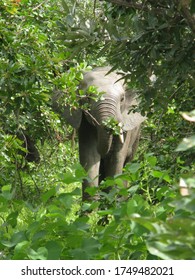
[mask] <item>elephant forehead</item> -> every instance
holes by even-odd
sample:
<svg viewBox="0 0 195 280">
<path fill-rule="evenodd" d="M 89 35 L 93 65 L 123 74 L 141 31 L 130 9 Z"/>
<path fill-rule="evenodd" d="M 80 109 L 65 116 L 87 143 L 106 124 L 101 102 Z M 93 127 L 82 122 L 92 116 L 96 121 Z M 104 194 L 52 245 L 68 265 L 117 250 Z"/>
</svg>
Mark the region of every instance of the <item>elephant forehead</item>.
<svg viewBox="0 0 195 280">
<path fill-rule="evenodd" d="M 97 85 L 98 91 L 106 93 L 104 94 L 107 95 L 112 95 L 113 97 L 116 96 L 116 97 L 119 96 L 124 93 L 124 91 L 123 86 L 119 83 L 115 83 L 111 84 L 105 83 L 102 81 L 101 82 L 99 85 L 94 84 L 96 87 Z"/>
<path fill-rule="evenodd" d="M 109 94 L 114 95 L 121 95 L 123 92 L 124 94 L 124 89 L 122 81 L 117 81 L 120 77 L 117 75 L 113 73 L 113 75 L 110 74 L 110 75 L 105 76 L 105 72 L 104 74 L 100 72 L 90 72 L 85 75 L 83 84 L 84 88 L 87 88 L 92 85 L 97 87 L 100 92 L 104 92 L 109 95 Z"/>
</svg>

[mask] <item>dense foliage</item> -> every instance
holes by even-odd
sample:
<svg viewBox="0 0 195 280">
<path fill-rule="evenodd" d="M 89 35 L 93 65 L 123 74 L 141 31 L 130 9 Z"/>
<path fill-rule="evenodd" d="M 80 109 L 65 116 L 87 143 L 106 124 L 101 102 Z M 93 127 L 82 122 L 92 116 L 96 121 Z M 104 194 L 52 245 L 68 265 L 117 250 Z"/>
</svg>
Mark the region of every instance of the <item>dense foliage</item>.
<svg viewBox="0 0 195 280">
<path fill-rule="evenodd" d="M 193 14 L 195 10 L 195 1 L 189 1 L 119 1 L 80 1 L 0 0 L 0 175 L 0 259 L 195 259 L 195 199 L 194 156 L 195 147 L 194 124 L 195 120 L 194 105 L 194 44 L 195 22 Z M 143 127 L 139 150 L 134 161 L 126 166 L 123 173 L 101 183 L 99 202 L 81 203 L 81 181 L 88 176 L 78 162 L 77 139 L 74 131 L 52 110 L 51 101 L 54 92 L 63 92 L 62 105 L 78 106 L 79 97 L 76 90 L 82 77 L 81 71 L 91 67 L 109 64 L 124 72 L 126 81 L 129 87 L 136 88 L 140 93 L 142 111 L 147 112 L 148 118 Z M 108 185 L 115 186 L 109 194 L 105 194 L 102 190 Z M 124 188 L 123 183 L 124 178 L 129 182 L 128 188 Z M 91 193 L 96 193 L 96 189 L 91 188 Z"/>
</svg>

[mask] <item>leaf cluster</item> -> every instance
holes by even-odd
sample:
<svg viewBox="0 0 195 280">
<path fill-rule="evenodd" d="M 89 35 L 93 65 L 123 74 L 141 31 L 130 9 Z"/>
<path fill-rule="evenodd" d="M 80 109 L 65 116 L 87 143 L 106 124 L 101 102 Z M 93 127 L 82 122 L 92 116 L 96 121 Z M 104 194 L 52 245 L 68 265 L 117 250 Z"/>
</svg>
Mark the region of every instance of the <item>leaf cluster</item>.
<svg viewBox="0 0 195 280">
<path fill-rule="evenodd" d="M 143 162 L 130 164 L 122 175 L 118 175 L 114 178 L 109 178 L 102 184 L 99 193 L 102 200 L 90 203 L 81 204 L 80 197 L 80 189 L 78 185 L 83 179 L 87 179 L 86 173 L 81 166 L 75 166 L 73 170 L 68 171 L 64 174 L 57 174 L 58 180 L 48 189 L 41 193 L 39 204 L 33 205 L 29 202 L 16 199 L 10 186 L 3 186 L 0 198 L 0 217 L 1 221 L 0 240 L 1 259 L 38 259 L 42 260 L 51 259 L 117 259 L 194 259 L 194 198 L 194 180 L 185 179 L 190 191 L 186 197 L 181 195 L 175 181 L 167 171 L 161 169 L 157 163 L 157 158 L 148 154 Z M 102 191 L 109 186 L 113 186 L 112 191 L 108 194 Z M 127 179 L 131 187 L 125 188 L 123 181 Z M 141 183 L 138 182 L 141 175 L 143 179 Z"/>
</svg>

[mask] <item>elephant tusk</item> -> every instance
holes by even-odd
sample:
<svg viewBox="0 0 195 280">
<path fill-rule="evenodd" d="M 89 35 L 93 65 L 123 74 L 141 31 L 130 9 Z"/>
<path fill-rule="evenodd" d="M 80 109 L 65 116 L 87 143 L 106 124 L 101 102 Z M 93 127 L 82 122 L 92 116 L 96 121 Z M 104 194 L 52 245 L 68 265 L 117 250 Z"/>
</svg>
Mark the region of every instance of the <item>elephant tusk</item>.
<svg viewBox="0 0 195 280">
<path fill-rule="evenodd" d="M 119 138 L 122 144 L 124 143 L 124 136 L 122 127 L 122 123 L 117 124 L 119 125 L 120 129 L 120 131 Z"/>
<path fill-rule="evenodd" d="M 119 138 L 122 144 L 124 143 L 124 137 L 123 133 L 120 133 L 119 136 Z"/>
</svg>

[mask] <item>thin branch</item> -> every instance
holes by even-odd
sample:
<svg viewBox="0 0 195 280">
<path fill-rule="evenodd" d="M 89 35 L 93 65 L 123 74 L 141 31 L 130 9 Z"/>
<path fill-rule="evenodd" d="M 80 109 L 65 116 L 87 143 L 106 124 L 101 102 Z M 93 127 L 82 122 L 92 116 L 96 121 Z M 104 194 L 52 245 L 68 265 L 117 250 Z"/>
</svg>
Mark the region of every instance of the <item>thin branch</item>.
<svg viewBox="0 0 195 280">
<path fill-rule="evenodd" d="M 16 164 L 16 174 L 18 175 L 19 183 L 22 195 L 22 196 L 25 201 L 26 197 L 25 192 L 24 190 L 24 187 L 21 175 L 19 169 L 17 167 L 17 161 Z"/>
<path fill-rule="evenodd" d="M 8 232 L 8 227 L 6 223 L 6 221 L 3 216 L 0 215 L 1 220 L 2 218 L 3 224 L 4 225 L 0 225 L 2 226 L 0 227 L 5 226 L 7 234 Z"/>
<path fill-rule="evenodd" d="M 95 19 L 96 17 L 96 10 L 97 0 L 94 0 L 93 12 Z"/>
<path fill-rule="evenodd" d="M 40 196 L 40 192 L 41 193 L 39 188 L 36 182 L 31 174 L 29 174 L 34 184 L 36 189 Z"/>
<path fill-rule="evenodd" d="M 32 9 L 34 11 L 38 9 L 38 8 L 44 4 L 45 4 L 45 0 L 44 2 L 42 2 L 36 6 Z M 46 0 L 46 2 L 47 2 L 47 1 Z"/>
<path fill-rule="evenodd" d="M 96 122 L 94 123 L 98 125 L 99 127 L 100 125 L 100 124 L 91 114 L 88 110 L 83 110 L 86 115 L 90 116 L 91 120 L 92 118 L 92 121 Z"/>
</svg>

